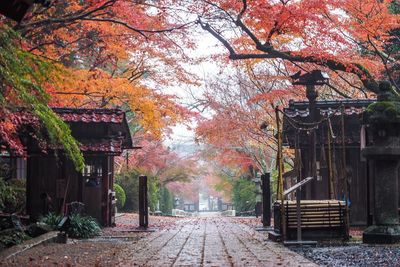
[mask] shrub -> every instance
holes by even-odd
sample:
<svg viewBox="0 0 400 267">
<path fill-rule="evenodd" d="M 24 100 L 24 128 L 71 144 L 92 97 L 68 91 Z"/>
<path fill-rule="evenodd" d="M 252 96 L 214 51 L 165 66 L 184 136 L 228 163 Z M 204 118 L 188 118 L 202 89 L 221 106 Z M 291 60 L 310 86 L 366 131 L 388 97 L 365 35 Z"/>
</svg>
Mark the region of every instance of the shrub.
<svg viewBox="0 0 400 267">
<path fill-rule="evenodd" d="M 1 176 L 0 178 L 0 210 L 3 211 L 4 211 L 5 208 L 8 207 L 9 203 L 11 203 L 15 202 L 16 197 L 16 193 L 12 186 L 10 186 Z"/>
<path fill-rule="evenodd" d="M 6 206 L 4 210 L 5 212 L 10 213 L 21 213 L 25 212 L 26 202 L 26 180 L 24 179 L 12 179 L 8 181 L 8 183 L 11 188 L 13 192 L 13 198 L 6 202 Z"/>
<path fill-rule="evenodd" d="M 140 172 L 137 170 L 131 169 L 133 170 L 126 171 L 117 175 L 116 178 L 116 183 L 120 185 L 124 189 L 126 196 L 126 200 L 125 204 L 123 208 L 124 211 L 133 212 L 138 212 L 139 186 L 139 178 Z M 159 194 L 158 190 L 159 186 L 158 178 L 148 175 L 148 202 L 150 209 L 154 211 L 159 198 Z"/>
<path fill-rule="evenodd" d="M 14 179 L 6 181 L 0 177 L 0 210 L 7 213 L 22 213 L 25 209 L 26 191 L 25 182 L 24 180 Z"/>
<path fill-rule="evenodd" d="M 254 182 L 245 178 L 241 178 L 237 180 L 236 180 L 233 185 L 233 202 L 237 212 L 249 211 L 255 209 L 256 197 L 256 187 Z"/>
<path fill-rule="evenodd" d="M 99 235 L 101 231 L 101 229 L 96 220 L 91 217 L 87 216 L 82 216 L 78 214 L 74 214 L 70 216 L 69 225 L 67 231 L 68 236 L 74 238 L 90 238 Z M 52 213 L 50 213 L 41 219 L 41 222 L 52 227 L 54 230 L 60 222 L 62 218 L 62 216 Z"/>
<path fill-rule="evenodd" d="M 19 231 L 16 229 L 10 229 L 0 232 L 0 251 L 6 248 L 16 245 L 20 244 L 24 241 L 30 239 L 30 237 L 23 232 Z"/>
<path fill-rule="evenodd" d="M 116 181 L 124 190 L 126 195 L 126 199 L 125 204 L 121 210 L 126 211 L 138 211 L 138 189 L 139 185 L 138 180 L 138 173 L 134 171 L 128 171 L 130 172 L 125 172 L 120 174 L 116 176 Z"/>
<path fill-rule="evenodd" d="M 164 214 L 171 214 L 172 212 L 174 202 L 174 198 L 170 191 L 165 187 L 162 187 L 160 191 L 160 209 L 163 213 Z"/>
<path fill-rule="evenodd" d="M 118 210 L 122 210 L 123 206 L 124 207 L 126 200 L 126 195 L 124 189 L 119 185 L 118 184 L 114 184 L 114 189 L 116 193 L 117 202 L 117 206 Z"/>
<path fill-rule="evenodd" d="M 91 217 L 87 216 L 88 217 L 84 217 L 78 214 L 74 214 L 70 216 L 70 224 L 67 231 L 68 236 L 74 238 L 90 238 L 99 235 L 101 231 L 100 227 L 96 221 L 96 220 Z"/>
<path fill-rule="evenodd" d="M 40 222 L 44 223 L 49 226 L 53 228 L 54 229 L 56 229 L 57 226 L 60 222 L 62 218 L 62 216 L 54 213 L 50 213 L 40 219 Z"/>
<path fill-rule="evenodd" d="M 159 185 L 158 181 L 156 177 L 151 176 L 149 177 L 148 178 L 148 205 L 151 211 L 155 211 L 159 200 Z"/>
</svg>

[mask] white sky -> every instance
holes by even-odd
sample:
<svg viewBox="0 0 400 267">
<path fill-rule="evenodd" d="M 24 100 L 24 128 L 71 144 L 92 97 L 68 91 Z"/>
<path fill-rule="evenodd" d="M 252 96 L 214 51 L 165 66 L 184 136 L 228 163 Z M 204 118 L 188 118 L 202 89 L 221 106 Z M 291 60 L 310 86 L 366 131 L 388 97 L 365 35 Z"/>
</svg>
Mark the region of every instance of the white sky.
<svg viewBox="0 0 400 267">
<path fill-rule="evenodd" d="M 190 90 L 200 96 L 204 91 L 204 87 L 208 77 L 217 75 L 219 68 L 215 62 L 211 61 L 207 61 L 197 65 L 192 65 L 188 66 L 188 71 L 192 72 L 202 79 L 201 86 L 187 86 L 187 88 L 182 88 L 180 86 L 164 88 L 163 92 L 176 95 L 182 99 L 181 104 L 186 104 L 194 102 L 188 90 Z M 173 129 L 173 133 L 170 138 L 164 141 L 165 145 L 172 147 L 175 147 L 181 145 L 194 145 L 194 132 L 193 130 L 197 126 L 194 122 L 189 126 L 193 129 L 191 130 L 186 129 L 188 128 L 184 125 L 180 124 L 172 128 Z M 188 51 L 188 55 L 195 57 L 207 56 L 211 55 L 210 51 L 215 51 L 219 53 L 223 51 L 221 46 L 217 47 L 215 46 L 219 45 L 218 41 L 209 34 L 201 30 L 197 36 L 198 44 L 196 51 Z"/>
</svg>

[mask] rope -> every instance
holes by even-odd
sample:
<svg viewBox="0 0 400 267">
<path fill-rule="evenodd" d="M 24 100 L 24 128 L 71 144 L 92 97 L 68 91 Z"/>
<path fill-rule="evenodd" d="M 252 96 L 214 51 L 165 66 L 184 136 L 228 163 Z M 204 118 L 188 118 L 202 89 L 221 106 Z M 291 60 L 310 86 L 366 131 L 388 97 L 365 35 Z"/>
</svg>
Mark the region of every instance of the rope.
<svg viewBox="0 0 400 267">
<path fill-rule="evenodd" d="M 317 129 L 320 124 L 321 124 L 332 117 L 343 107 L 344 107 L 342 104 L 341 106 L 331 112 L 332 113 L 328 115 L 320 120 L 321 121 L 314 122 L 308 123 L 310 122 L 304 122 L 296 120 L 291 117 L 285 112 L 282 110 L 277 110 L 280 112 L 285 116 L 292 127 L 298 130 L 304 131 L 308 131 Z M 302 127 L 298 127 L 294 124 L 306 126 L 311 126 L 313 127 L 306 128 Z M 343 109 L 342 112 L 344 112 Z"/>
<path fill-rule="evenodd" d="M 349 223 L 349 215 L 348 198 L 349 194 L 348 189 L 348 180 L 346 168 L 346 155 L 345 136 L 344 116 L 344 106 L 342 105 L 341 125 L 341 129 L 342 133 L 341 132 L 342 142 L 342 166 L 344 174 L 344 188 L 345 192 L 346 210 L 346 220 L 347 226 Z M 349 236 L 348 229 L 348 227 L 346 227 L 346 235 Z"/>
<path fill-rule="evenodd" d="M 332 143 L 331 138 L 333 137 L 332 132 L 332 126 L 329 118 L 328 121 L 327 133 L 328 141 L 327 139 L 328 147 L 328 160 L 329 178 L 329 191 L 330 199 L 334 199 L 334 195 L 335 195 L 334 191 L 333 176 L 332 154 L 331 141 Z"/>
<path fill-rule="evenodd" d="M 286 234 L 285 212 L 284 202 L 283 187 L 283 174 L 284 168 L 283 163 L 282 150 L 283 136 L 282 131 L 280 126 L 279 109 L 276 107 L 275 111 L 277 128 L 278 134 L 278 149 L 277 153 L 278 171 L 278 182 L 277 195 L 281 201 L 281 216 L 282 222 L 281 220 L 282 226 L 282 240 L 285 240 Z"/>
</svg>

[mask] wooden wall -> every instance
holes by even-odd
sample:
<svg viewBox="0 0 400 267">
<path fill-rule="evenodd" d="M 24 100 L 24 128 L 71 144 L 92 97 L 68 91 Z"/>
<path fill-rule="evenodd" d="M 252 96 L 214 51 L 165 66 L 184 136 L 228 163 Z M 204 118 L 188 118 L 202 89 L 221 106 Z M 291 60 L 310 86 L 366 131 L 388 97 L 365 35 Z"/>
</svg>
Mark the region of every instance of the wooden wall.
<svg viewBox="0 0 400 267">
<path fill-rule="evenodd" d="M 343 166 L 341 161 L 342 155 L 342 151 L 340 147 L 336 147 L 335 153 L 333 157 L 333 177 L 335 198 L 339 200 L 344 200 L 344 175 L 346 175 L 348 179 L 348 184 L 350 204 L 350 223 L 353 225 L 366 225 L 368 216 L 367 211 L 367 203 L 368 199 L 367 194 L 367 185 L 366 162 L 362 162 L 360 156 L 360 147 L 350 146 L 346 148 L 346 170 L 343 171 Z M 329 169 L 327 165 L 321 163 L 320 174 L 323 178 L 320 180 L 314 180 L 302 188 L 302 199 L 317 200 L 330 199 L 329 190 Z M 302 149 L 302 167 L 303 177 L 309 176 L 310 160 L 308 157 L 308 150 L 305 148 Z M 317 159 L 320 163 L 324 161 L 324 159 L 321 155 L 321 149 L 317 147 Z M 325 155 L 325 160 L 329 156 Z M 326 155 L 329 151 L 325 150 Z"/>
<path fill-rule="evenodd" d="M 62 168 L 54 156 L 44 155 L 38 156 L 30 156 L 27 163 L 27 211 L 32 219 L 36 220 L 45 213 L 52 212 L 59 213 L 62 199 L 58 198 L 57 195 L 56 181 L 62 177 Z M 45 193 L 49 197 L 43 199 Z"/>
<path fill-rule="evenodd" d="M 85 186 L 85 180 L 81 173 L 76 171 L 71 161 L 62 156 L 59 158 L 49 155 L 33 155 L 29 157 L 27 165 L 27 211 L 33 220 L 36 220 L 49 212 L 64 213 L 63 204 L 77 201 L 85 204 L 85 213 L 90 216 L 94 217 L 99 223 L 105 226 L 110 225 L 112 218 L 110 199 L 110 193 L 113 189 L 113 167 L 114 161 L 112 156 L 86 156 L 85 159 L 95 159 L 101 162 L 103 171 L 99 186 L 91 187 Z M 46 199 L 42 198 L 45 193 L 48 197 Z"/>
</svg>

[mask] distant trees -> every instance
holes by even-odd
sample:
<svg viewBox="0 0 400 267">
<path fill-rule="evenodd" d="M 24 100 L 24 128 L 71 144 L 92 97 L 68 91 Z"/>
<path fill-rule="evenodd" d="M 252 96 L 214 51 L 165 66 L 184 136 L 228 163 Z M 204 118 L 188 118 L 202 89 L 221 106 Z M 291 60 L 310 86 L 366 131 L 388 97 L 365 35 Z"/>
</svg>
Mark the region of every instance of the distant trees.
<svg viewBox="0 0 400 267">
<path fill-rule="evenodd" d="M 142 173 L 148 177 L 149 205 L 152 211 L 155 211 L 159 202 L 159 208 L 163 211 L 171 211 L 173 204 L 174 195 L 182 195 L 181 187 L 188 187 L 198 174 L 199 170 L 196 156 L 189 157 L 184 157 L 180 156 L 165 146 L 162 141 L 157 139 L 152 135 L 148 134 L 140 137 L 142 139 L 136 143 L 141 149 L 130 151 L 127 155 L 117 158 L 116 174 L 116 183 L 120 185 L 125 191 L 126 195 L 126 203 L 123 209 L 131 211 L 137 211 L 138 207 L 138 178 Z M 183 194 L 198 196 L 198 191 L 188 190 Z"/>
<path fill-rule="evenodd" d="M 239 212 L 250 211 L 254 210 L 256 202 L 256 187 L 254 182 L 250 180 L 243 177 L 241 177 L 233 182 L 232 196 L 232 200 L 236 211 Z"/>
</svg>

